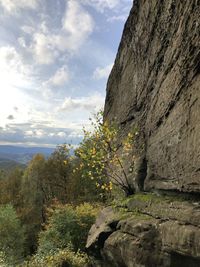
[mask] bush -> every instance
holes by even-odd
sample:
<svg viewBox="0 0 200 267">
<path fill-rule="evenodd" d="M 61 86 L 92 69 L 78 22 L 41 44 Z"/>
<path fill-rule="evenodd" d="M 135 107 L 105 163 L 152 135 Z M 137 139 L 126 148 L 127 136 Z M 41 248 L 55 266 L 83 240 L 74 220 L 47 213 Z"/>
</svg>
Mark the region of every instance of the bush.
<svg viewBox="0 0 200 267">
<path fill-rule="evenodd" d="M 9 266 L 16 266 L 16 262 L 17 263 L 21 261 L 23 257 L 24 247 L 24 231 L 14 209 L 11 205 L 6 205 L 4 206 L 0 206 L 0 259 Z"/>
<path fill-rule="evenodd" d="M 45 267 L 43 266 L 52 267 L 60 267 L 64 266 L 73 267 L 81 267 L 85 266 L 88 262 L 88 258 L 86 254 L 84 253 L 76 252 L 78 253 L 73 252 L 71 249 L 67 248 L 66 249 L 55 251 L 50 252 L 49 255 L 42 256 L 37 254 L 36 256 L 32 257 L 30 261 L 25 262 L 21 267 Z"/>
<path fill-rule="evenodd" d="M 38 254 L 42 255 L 48 255 L 49 252 L 56 249 L 63 249 L 67 247 L 71 246 L 74 251 L 78 251 L 79 249 L 84 252 L 84 249 L 88 233 L 91 226 L 94 223 L 96 215 L 99 209 L 89 204 L 86 203 L 79 206 L 75 207 L 71 205 L 61 205 L 57 204 L 57 205 L 48 210 L 49 216 L 48 223 L 47 221 L 46 229 L 40 233 L 39 240 Z"/>
<path fill-rule="evenodd" d="M 114 185 L 122 189 L 127 196 L 133 194 L 135 190 L 130 179 L 130 174 L 134 172 L 135 156 L 133 153 L 135 140 L 135 136 L 139 134 L 136 128 L 132 129 L 125 138 L 120 137 L 121 131 L 120 127 L 113 122 L 109 123 L 107 121 L 103 121 L 102 113 L 100 111 L 95 117 L 95 121 L 92 121 L 93 131 L 88 131 L 84 130 L 84 138 L 80 145 L 76 151 L 76 154 L 79 158 L 81 163 L 79 168 L 82 173 L 82 178 L 89 177 L 91 181 L 96 183 L 96 186 L 99 190 L 100 194 L 107 198 L 110 196 Z"/>
</svg>

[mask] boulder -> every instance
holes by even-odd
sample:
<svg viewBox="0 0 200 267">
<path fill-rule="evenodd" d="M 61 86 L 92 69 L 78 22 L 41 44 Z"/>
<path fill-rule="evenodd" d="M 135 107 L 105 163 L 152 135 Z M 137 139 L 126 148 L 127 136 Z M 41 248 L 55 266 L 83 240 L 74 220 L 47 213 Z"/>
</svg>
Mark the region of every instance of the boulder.
<svg viewBox="0 0 200 267">
<path fill-rule="evenodd" d="M 191 201 L 173 199 L 173 197 L 168 197 L 149 195 L 143 195 L 136 195 L 127 201 L 124 210 L 122 214 L 122 207 L 113 209 L 110 207 L 106 209 L 102 210 L 99 217 L 91 229 L 87 245 L 88 252 L 93 256 L 93 266 L 108 267 L 195 267 L 200 266 L 200 221 L 195 220 L 199 217 L 200 208 Z M 162 209 L 158 206 L 162 203 Z M 139 204 L 137 203 L 144 203 L 145 205 Z M 156 211 L 156 202 L 158 208 Z M 114 227 L 111 227 L 112 223 Z"/>
</svg>

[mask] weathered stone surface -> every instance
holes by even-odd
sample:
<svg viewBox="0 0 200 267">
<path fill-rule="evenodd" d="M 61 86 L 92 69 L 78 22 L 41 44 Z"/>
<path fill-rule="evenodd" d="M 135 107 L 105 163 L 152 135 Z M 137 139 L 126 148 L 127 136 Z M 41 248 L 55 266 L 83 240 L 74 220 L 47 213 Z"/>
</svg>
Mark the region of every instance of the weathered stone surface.
<svg viewBox="0 0 200 267">
<path fill-rule="evenodd" d="M 119 220 L 117 220 L 116 216 L 112 208 L 110 207 L 108 207 L 101 211 L 95 223 L 91 228 L 89 232 L 87 242 L 86 249 L 89 248 L 93 248 L 94 250 L 95 251 L 102 248 L 104 244 L 104 242 L 113 231 L 113 227 L 117 224 Z M 98 243 L 98 247 L 97 245 Z"/>
<path fill-rule="evenodd" d="M 170 254 L 173 250 L 173 252 L 177 252 L 182 254 L 191 256 L 195 258 L 195 257 L 200 259 L 200 231 L 199 227 L 196 227 L 192 225 L 184 225 L 177 221 L 169 221 L 164 223 L 160 224 L 159 231 L 162 239 L 163 249 L 164 250 L 169 252 Z"/>
<path fill-rule="evenodd" d="M 166 1 L 154 0 L 135 0 L 124 30 L 115 63 L 109 78 L 107 86 L 107 94 L 105 106 L 105 118 L 109 120 L 115 119 L 122 127 L 123 133 L 128 132 L 134 125 L 138 126 L 140 135 L 137 140 L 137 152 L 139 159 L 144 158 L 147 164 L 146 177 L 139 175 L 132 177 L 136 187 L 140 189 L 143 183 L 146 190 L 158 189 L 175 190 L 186 192 L 200 192 L 200 74 L 200 16 L 200 0 L 180 1 L 170 0 Z M 140 154 L 140 149 L 144 146 L 144 153 Z M 146 181 L 140 181 L 140 176 L 144 179 Z"/>
<path fill-rule="evenodd" d="M 118 230 L 113 233 L 109 237 L 106 241 L 103 249 L 104 261 L 109 262 L 117 266 L 127 266 L 131 267 L 138 266 L 156 266 L 162 266 L 163 260 L 160 252 L 161 248 L 161 242 L 157 228 L 157 222 L 155 219 L 151 218 L 136 216 L 131 217 L 133 218 L 126 219 L 122 221 L 118 224 Z"/>
<path fill-rule="evenodd" d="M 89 237 L 87 247 L 94 256 L 98 255 L 93 248 L 99 250 L 99 259 L 98 263 L 94 261 L 93 266 L 110 267 L 195 267 L 200 266 L 200 228 L 199 211 L 197 204 L 190 201 L 183 201 L 175 199 L 172 197 L 159 197 L 151 195 L 137 195 L 127 201 L 123 208 L 129 207 L 129 212 L 127 212 L 127 218 L 119 219 L 122 212 L 121 207 L 117 213 L 117 209 L 113 212 L 105 210 L 102 211 L 100 218 L 104 217 L 104 221 L 97 219 L 96 225 L 100 226 L 92 228 L 93 234 L 96 238 L 92 239 L 94 244 Z M 110 225 L 114 217 L 120 220 L 109 233 L 102 243 L 101 234 L 104 235 L 105 229 L 109 229 Z M 145 203 L 145 205 L 138 205 L 139 201 Z M 102 228 L 99 222 L 102 222 Z M 95 235 L 95 231 L 98 233 Z M 158 207 L 156 211 L 156 206 Z"/>
<path fill-rule="evenodd" d="M 127 218 L 113 219 L 112 211 L 102 211 L 101 218 L 92 229 L 88 241 L 87 248 L 93 254 L 98 247 L 100 261 L 93 266 L 111 267 L 200 267 L 200 204 L 199 200 L 200 186 L 200 65 L 200 0 L 185 1 L 177 0 L 162 1 L 158 0 L 135 0 L 125 27 L 115 62 L 108 81 L 104 118 L 110 121 L 115 120 L 121 127 L 121 138 L 126 135 L 133 127 L 137 127 L 139 134 L 136 138 L 136 144 L 133 149 L 136 159 L 134 172 L 129 174 L 131 180 L 130 184 L 138 191 L 146 190 L 156 192 L 158 196 L 151 194 L 137 195 L 119 205 L 127 210 Z M 194 200 L 185 200 L 185 195 L 196 193 Z M 166 197 L 158 195 L 166 192 L 175 193 L 175 197 L 171 195 Z M 184 198 L 176 197 L 179 192 Z"/>
<path fill-rule="evenodd" d="M 127 202 L 127 207 L 130 212 L 136 210 L 143 214 L 149 215 L 157 219 L 161 218 L 165 220 L 177 220 L 183 224 L 190 224 L 196 226 L 200 226 L 200 203 L 198 202 L 182 200 L 181 197 L 178 201 L 178 198 L 163 196 L 156 196 L 153 194 L 146 194 L 142 200 L 142 195 L 137 195 Z"/>
</svg>

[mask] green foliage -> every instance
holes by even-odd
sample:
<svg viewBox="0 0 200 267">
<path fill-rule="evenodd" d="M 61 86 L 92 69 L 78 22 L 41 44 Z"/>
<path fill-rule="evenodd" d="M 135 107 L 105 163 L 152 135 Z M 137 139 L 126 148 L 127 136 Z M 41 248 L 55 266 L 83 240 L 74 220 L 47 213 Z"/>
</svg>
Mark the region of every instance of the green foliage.
<svg viewBox="0 0 200 267">
<path fill-rule="evenodd" d="M 88 202 L 93 203 L 97 202 L 101 202 L 104 200 L 100 194 L 100 190 L 96 186 L 96 182 L 95 180 L 91 180 L 89 176 L 85 175 L 83 175 L 84 170 L 80 167 L 81 162 L 79 158 L 74 157 L 73 172 L 71 178 L 72 176 L 71 189 L 71 202 L 77 205 L 81 203 Z M 103 190 L 101 190 L 102 192 L 103 194 Z"/>
<path fill-rule="evenodd" d="M 54 262 L 61 257 L 60 251 L 65 251 L 62 253 L 69 253 L 64 250 L 70 246 L 76 253 L 80 248 L 83 252 L 88 232 L 95 219 L 96 213 L 98 209 L 89 204 L 79 204 L 86 202 L 94 203 L 102 201 L 102 197 L 98 194 L 99 190 L 96 186 L 96 181 L 89 178 L 89 176 L 82 177 L 82 170 L 80 166 L 82 160 L 78 157 L 70 155 L 70 146 L 64 144 L 57 147 L 54 153 L 47 159 L 41 154 L 35 155 L 25 170 L 16 169 L 9 172 L 10 173 L 1 172 L 0 185 L 0 203 L 5 205 L 9 203 L 14 207 L 22 223 L 23 227 L 18 232 L 19 235 L 25 235 L 22 243 L 15 233 L 15 229 L 11 229 L 11 220 L 16 225 L 11 212 L 8 212 L 8 224 L 4 224 L 5 230 L 10 232 L 7 236 L 12 243 L 14 247 L 7 251 L 0 248 L 0 265 L 7 264 L 8 258 L 10 264 L 11 261 L 18 260 L 16 255 L 20 255 L 19 259 L 37 252 L 36 256 L 33 260 L 41 258 L 46 262 L 49 254 L 53 253 Z M 57 200 L 60 204 L 52 206 L 53 200 Z M 73 254 L 73 258 L 81 259 L 78 254 Z M 67 203 L 73 203 L 73 205 L 64 205 Z M 41 231 L 45 226 L 45 231 Z"/>
<path fill-rule="evenodd" d="M 9 203 L 13 205 L 15 209 L 16 209 L 21 206 L 22 203 L 21 202 L 22 198 L 21 193 L 21 187 L 22 179 L 24 172 L 24 170 L 18 167 L 16 168 L 11 170 L 6 172 L 7 171 L 0 170 L 0 204 L 7 204 Z"/>
<path fill-rule="evenodd" d="M 27 238 L 27 249 L 32 253 L 36 251 L 37 247 L 37 243 L 38 235 L 42 228 L 42 224 L 44 224 L 46 220 L 46 209 L 52 202 L 54 198 L 57 198 L 60 202 L 65 203 L 67 202 L 69 198 L 71 174 L 71 164 L 69 152 L 69 149 L 67 145 L 63 145 L 57 147 L 53 154 L 46 160 L 42 154 L 38 154 L 33 157 L 25 171 L 22 181 L 21 188 L 21 193 L 23 202 L 19 211 L 21 219 L 26 226 Z"/>
<path fill-rule="evenodd" d="M 0 158 L 0 169 L 4 170 L 5 172 L 9 172 L 16 168 L 19 168 L 24 169 L 25 167 L 25 165 L 10 159 L 2 158 Z"/>
<path fill-rule="evenodd" d="M 26 234 L 27 236 L 26 241 L 27 249 L 27 253 L 32 253 L 36 250 L 37 244 L 37 238 L 38 234 L 41 229 L 41 225 L 45 220 L 45 197 L 44 190 L 45 182 L 44 184 L 45 164 L 45 159 L 42 154 L 38 154 L 33 157 L 25 171 L 22 181 L 21 186 L 22 204 L 19 213 L 21 219 L 23 223 L 26 227 Z"/>
<path fill-rule="evenodd" d="M 82 179 L 80 172 L 73 173 L 73 169 L 76 169 L 80 162 L 78 158 L 70 155 L 70 146 L 65 144 L 58 147 L 47 160 L 42 154 L 35 155 L 25 170 L 16 169 L 9 172 L 10 173 L 1 172 L 0 187 L 0 204 L 12 204 L 25 227 L 26 240 L 25 245 L 26 249 L 25 254 L 32 254 L 37 250 L 38 240 L 38 235 L 42 228 L 42 224 L 46 223 L 46 210 L 52 203 L 55 198 L 61 203 L 72 203 L 75 205 L 85 202 L 96 202 L 100 200 L 95 183 L 91 183 L 91 180 L 86 178 Z"/>
<path fill-rule="evenodd" d="M 6 175 L 6 174 L 5 170 L 4 170 L 0 168 L 0 181 L 5 179 Z"/>
<path fill-rule="evenodd" d="M 46 193 L 46 195 L 48 199 L 48 201 L 54 199 L 52 198 L 57 198 L 60 202 L 65 203 L 66 203 L 71 200 L 71 188 L 72 178 L 71 180 L 72 173 L 73 159 L 70 155 L 70 150 L 71 146 L 69 145 L 64 144 L 59 146 L 58 146 L 46 162 L 46 172 L 45 177 L 46 185 L 49 185 L 45 187 Z"/>
<path fill-rule="evenodd" d="M 94 121 L 92 121 L 93 131 L 88 131 L 84 130 L 84 139 L 79 148 L 77 149 L 76 154 L 80 159 L 81 162 L 79 167 L 82 172 L 82 177 L 89 177 L 91 181 L 95 181 L 96 186 L 101 190 L 108 193 L 112 192 L 113 184 L 119 187 L 128 195 L 132 194 L 134 191 L 130 183 L 128 175 L 129 172 L 133 172 L 134 166 L 134 156 L 129 160 L 129 164 L 128 168 L 125 167 L 127 160 L 130 155 L 133 148 L 134 138 L 138 133 L 136 130 L 128 134 L 127 137 L 123 139 L 121 143 L 119 143 L 119 137 L 120 129 L 113 123 L 103 122 L 102 115 L 100 111 L 96 116 Z"/>
<path fill-rule="evenodd" d="M 45 266 L 52 267 L 66 266 L 73 267 L 82 267 L 86 265 L 89 261 L 87 256 L 84 252 L 84 249 L 89 229 L 94 222 L 96 215 L 99 210 L 99 208 L 86 203 L 78 206 L 66 205 L 58 204 L 60 203 L 56 202 L 48 210 L 48 221 L 45 226 L 45 230 L 40 233 L 39 239 L 39 243 L 38 252 L 31 258 L 22 264 L 21 267 L 41 267 Z"/>
<path fill-rule="evenodd" d="M 0 249 L 1 255 L 0 259 L 9 266 L 14 266 L 22 259 L 24 250 L 24 230 L 18 218 L 14 209 L 11 205 L 6 205 L 4 206 L 0 206 Z"/>
<path fill-rule="evenodd" d="M 68 248 L 60 250 L 54 251 L 49 252 L 49 254 L 44 256 L 45 255 L 40 255 L 36 254 L 36 255 L 32 257 L 30 261 L 27 261 L 23 264 L 19 266 L 21 267 L 45 267 L 43 266 L 52 267 L 60 267 L 64 266 L 73 267 L 85 267 L 88 262 L 88 258 L 86 254 L 82 252 L 75 252 Z"/>
<path fill-rule="evenodd" d="M 21 206 L 21 193 L 20 195 L 22 176 L 23 178 L 23 170 L 19 168 L 14 168 L 16 169 L 13 169 L 9 172 L 0 171 L 0 181 L 0 204 L 5 204 L 9 203 L 13 205 L 15 209 Z"/>
<path fill-rule="evenodd" d="M 0 252 L 0 266 L 3 267 L 7 267 L 8 265 L 5 253 L 1 251 Z"/>
<path fill-rule="evenodd" d="M 91 226 L 94 222 L 98 209 L 86 203 L 79 206 L 75 207 L 71 205 L 61 205 L 57 204 L 48 210 L 49 218 L 46 226 L 46 230 L 41 232 L 39 238 L 39 242 L 38 253 L 46 255 L 51 251 L 55 249 L 62 249 L 67 247 L 70 245 L 76 252 L 79 249 L 84 250 L 85 245 L 88 233 Z"/>
</svg>

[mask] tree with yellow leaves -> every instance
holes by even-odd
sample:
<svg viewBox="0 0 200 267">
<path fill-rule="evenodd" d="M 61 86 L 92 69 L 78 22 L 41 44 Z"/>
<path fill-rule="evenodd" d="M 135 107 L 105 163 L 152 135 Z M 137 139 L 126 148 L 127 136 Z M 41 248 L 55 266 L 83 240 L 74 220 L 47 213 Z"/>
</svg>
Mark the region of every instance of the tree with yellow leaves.
<svg viewBox="0 0 200 267">
<path fill-rule="evenodd" d="M 119 143 L 119 133 L 120 129 L 113 123 L 109 124 L 106 120 L 103 123 L 102 112 L 99 112 L 92 121 L 93 131 L 88 131 L 84 130 L 84 139 L 79 147 L 76 152 L 77 156 L 81 159 L 79 168 L 82 169 L 82 176 L 85 177 L 86 176 L 95 181 L 97 188 L 107 192 L 111 191 L 114 185 L 120 187 L 125 193 L 127 195 L 133 194 L 134 190 L 130 183 L 128 176 L 128 172 L 134 168 L 134 157 L 132 157 L 132 160 L 129 165 L 127 170 L 126 164 L 127 158 L 130 154 L 133 148 L 134 138 L 137 133 L 136 129 L 128 134 L 126 138 Z"/>
</svg>

